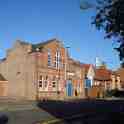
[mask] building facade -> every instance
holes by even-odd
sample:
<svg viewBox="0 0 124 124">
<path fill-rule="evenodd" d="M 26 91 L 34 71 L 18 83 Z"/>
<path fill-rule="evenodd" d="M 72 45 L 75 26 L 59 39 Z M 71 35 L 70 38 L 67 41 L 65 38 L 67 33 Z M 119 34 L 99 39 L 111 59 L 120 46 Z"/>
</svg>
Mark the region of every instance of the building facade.
<svg viewBox="0 0 124 124">
<path fill-rule="evenodd" d="M 1 60 L 0 63 L 0 73 L 5 76 L 8 81 L 8 88 L 7 95 L 14 98 L 21 99 L 27 99 L 31 100 L 40 99 L 61 99 L 73 97 L 79 97 L 84 98 L 84 79 L 83 81 L 84 73 L 82 67 L 80 63 L 70 58 L 68 54 L 66 49 L 61 42 L 55 39 L 53 39 L 37 44 L 32 44 L 17 40 L 12 48 L 7 51 L 7 55 L 6 58 Z"/>
<path fill-rule="evenodd" d="M 7 96 L 8 88 L 8 82 L 0 73 L 0 97 L 2 97 Z"/>
<path fill-rule="evenodd" d="M 93 64 L 84 64 L 83 67 L 84 67 L 86 71 L 85 72 L 85 92 L 87 97 L 91 97 L 93 98 L 100 97 L 104 97 L 104 95 L 106 91 L 116 89 L 121 90 L 121 84 L 120 75 L 113 71 L 108 69 L 107 68 L 104 64 L 102 66 L 102 63 L 99 67 L 97 66 L 98 67 L 91 65 Z"/>
<path fill-rule="evenodd" d="M 70 58 L 68 59 L 67 72 L 66 71 L 67 75 L 66 90 L 67 96 L 73 95 L 72 96 L 80 98 L 84 98 L 85 97 L 84 86 L 84 75 L 85 77 L 84 73 L 85 74 L 84 72 L 84 68 L 82 68 L 82 64 L 78 61 L 73 60 L 73 59 Z M 70 85 L 70 89 L 72 93 L 71 95 L 69 92 L 69 87 Z"/>
<path fill-rule="evenodd" d="M 119 79 L 121 83 L 120 84 L 120 89 L 123 90 L 124 90 L 124 68 L 121 67 L 119 68 L 114 72 L 121 78 Z"/>
</svg>

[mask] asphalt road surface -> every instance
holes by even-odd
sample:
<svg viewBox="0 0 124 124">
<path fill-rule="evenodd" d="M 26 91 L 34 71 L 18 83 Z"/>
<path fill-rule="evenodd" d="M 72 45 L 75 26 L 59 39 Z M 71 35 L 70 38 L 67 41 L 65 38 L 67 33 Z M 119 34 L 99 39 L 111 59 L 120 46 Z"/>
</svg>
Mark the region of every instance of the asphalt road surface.
<svg viewBox="0 0 124 124">
<path fill-rule="evenodd" d="M 124 124 L 124 101 L 122 100 L 109 100 L 111 101 L 103 100 L 76 100 L 72 101 L 64 101 L 66 102 L 58 101 L 51 101 L 39 102 L 39 107 L 52 115 L 57 118 L 64 120 L 62 123 L 63 124 Z M 57 123 L 60 124 L 60 123 L 61 122 Z M 78 115 L 80 116 L 77 116 Z"/>
</svg>

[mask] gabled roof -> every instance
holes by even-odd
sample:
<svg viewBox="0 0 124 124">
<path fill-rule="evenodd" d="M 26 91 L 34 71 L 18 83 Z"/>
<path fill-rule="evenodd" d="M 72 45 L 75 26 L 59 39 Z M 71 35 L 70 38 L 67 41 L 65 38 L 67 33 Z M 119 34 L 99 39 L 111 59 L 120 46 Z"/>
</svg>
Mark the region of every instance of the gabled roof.
<svg viewBox="0 0 124 124">
<path fill-rule="evenodd" d="M 105 67 L 101 66 L 102 67 L 96 68 L 94 65 L 90 64 L 83 64 L 82 68 L 83 66 L 85 69 L 85 73 L 87 77 L 88 73 L 88 72 L 91 66 L 93 67 L 94 71 L 94 77 L 93 75 L 94 79 L 94 80 L 105 81 L 111 80 L 111 76 L 113 73 L 113 72 Z"/>
<path fill-rule="evenodd" d="M 0 76 L 0 81 L 7 81 L 2 75 L 1 73 Z"/>
<path fill-rule="evenodd" d="M 95 67 L 91 64 L 82 64 L 82 66 L 85 70 L 85 74 L 87 75 L 87 74 L 91 65 L 92 66 Z"/>
<path fill-rule="evenodd" d="M 100 69 L 95 69 L 95 75 L 94 79 L 97 80 L 104 81 L 102 80 L 106 81 L 111 80 L 112 71 L 105 68 L 98 68 Z"/>
<path fill-rule="evenodd" d="M 35 44 L 32 44 L 32 52 L 35 52 L 37 48 L 41 51 L 44 47 L 46 45 L 52 42 L 56 41 L 56 42 L 60 43 L 60 41 L 54 38 L 54 39 L 47 40 L 47 41 Z"/>
<path fill-rule="evenodd" d="M 82 65 L 80 61 L 75 60 L 71 58 L 69 58 L 68 61 L 69 64 L 72 64 L 76 66 L 80 66 L 81 68 Z"/>
</svg>

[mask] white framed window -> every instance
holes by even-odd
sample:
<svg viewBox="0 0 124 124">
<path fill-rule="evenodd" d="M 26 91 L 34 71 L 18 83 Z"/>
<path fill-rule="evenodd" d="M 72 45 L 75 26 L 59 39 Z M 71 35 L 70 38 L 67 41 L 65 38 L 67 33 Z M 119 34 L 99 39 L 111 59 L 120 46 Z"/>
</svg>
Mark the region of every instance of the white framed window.
<svg viewBox="0 0 124 124">
<path fill-rule="evenodd" d="M 38 85 L 39 91 L 42 91 L 43 89 L 43 76 L 41 74 L 39 78 Z"/>
<path fill-rule="evenodd" d="M 48 49 L 48 66 L 51 66 L 52 64 L 51 51 L 52 50 Z"/>
<path fill-rule="evenodd" d="M 52 87 L 55 88 L 56 88 L 56 82 L 54 81 L 52 81 Z"/>
<path fill-rule="evenodd" d="M 48 76 L 46 76 L 44 82 L 44 88 L 47 88 L 48 84 Z"/>
<path fill-rule="evenodd" d="M 54 76 L 52 80 L 52 88 L 55 90 L 57 86 L 55 85 L 57 85 L 56 82 L 56 77 Z"/>
<path fill-rule="evenodd" d="M 55 63 L 54 64 L 56 68 L 60 68 L 61 64 L 61 54 L 59 49 L 57 49 L 55 57 Z"/>
</svg>

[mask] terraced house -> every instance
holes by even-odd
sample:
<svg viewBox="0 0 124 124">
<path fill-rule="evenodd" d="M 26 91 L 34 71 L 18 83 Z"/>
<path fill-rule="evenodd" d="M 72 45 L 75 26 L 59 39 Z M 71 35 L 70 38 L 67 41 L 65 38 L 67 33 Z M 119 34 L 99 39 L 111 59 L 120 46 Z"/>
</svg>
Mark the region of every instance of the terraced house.
<svg viewBox="0 0 124 124">
<path fill-rule="evenodd" d="M 33 44 L 18 40 L 16 41 L 14 45 L 11 49 L 7 50 L 7 54 L 5 58 L 0 61 L 0 72 L 7 80 L 8 81 L 7 86 L 8 90 L 6 90 L 6 93 L 8 97 L 10 97 L 18 99 L 28 99 L 32 100 L 41 99 L 59 99 L 72 98 L 76 97 L 83 98 L 85 97 L 84 86 L 84 70 L 81 63 L 71 59 L 67 51 L 67 50 L 61 42 L 56 39 L 52 39 L 38 44 Z"/>
</svg>

